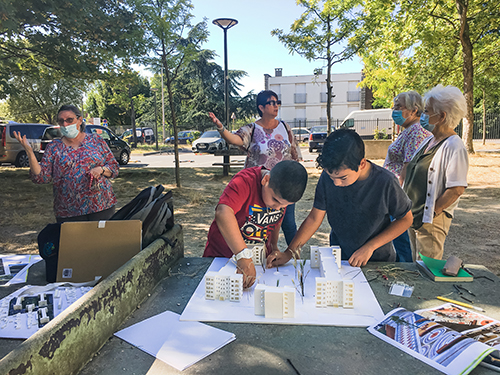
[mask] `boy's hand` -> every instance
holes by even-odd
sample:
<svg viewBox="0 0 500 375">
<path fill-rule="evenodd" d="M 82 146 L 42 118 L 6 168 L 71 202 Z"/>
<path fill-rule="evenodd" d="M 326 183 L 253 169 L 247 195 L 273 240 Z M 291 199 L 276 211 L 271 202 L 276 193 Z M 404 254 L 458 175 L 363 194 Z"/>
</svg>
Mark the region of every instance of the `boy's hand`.
<svg viewBox="0 0 500 375">
<path fill-rule="evenodd" d="M 237 261 L 237 273 L 243 274 L 243 288 L 247 288 L 251 287 L 254 283 L 256 279 L 256 272 L 254 264 L 252 260 L 253 259 L 247 259 L 243 258 Z"/>
<path fill-rule="evenodd" d="M 291 251 L 279 252 L 281 251 L 274 251 L 267 257 L 266 268 L 271 268 L 280 266 L 286 263 L 290 260 L 292 256 Z"/>
<path fill-rule="evenodd" d="M 349 260 L 349 264 L 354 267 L 360 267 L 365 266 L 371 257 L 373 253 L 373 251 L 368 248 L 364 246 L 360 247 L 357 251 L 353 253 Z"/>
</svg>

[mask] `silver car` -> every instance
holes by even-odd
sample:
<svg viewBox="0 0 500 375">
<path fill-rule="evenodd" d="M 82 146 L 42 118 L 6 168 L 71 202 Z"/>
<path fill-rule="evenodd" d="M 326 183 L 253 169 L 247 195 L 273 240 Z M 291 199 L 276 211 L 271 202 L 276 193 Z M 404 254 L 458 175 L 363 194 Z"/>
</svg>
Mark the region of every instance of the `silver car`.
<svg viewBox="0 0 500 375">
<path fill-rule="evenodd" d="M 216 151 L 221 151 L 227 148 L 226 141 L 221 137 L 220 133 L 216 130 L 210 130 L 203 133 L 200 138 L 199 138 L 192 143 L 192 148 L 193 152 L 206 152 L 213 153 Z"/>
</svg>

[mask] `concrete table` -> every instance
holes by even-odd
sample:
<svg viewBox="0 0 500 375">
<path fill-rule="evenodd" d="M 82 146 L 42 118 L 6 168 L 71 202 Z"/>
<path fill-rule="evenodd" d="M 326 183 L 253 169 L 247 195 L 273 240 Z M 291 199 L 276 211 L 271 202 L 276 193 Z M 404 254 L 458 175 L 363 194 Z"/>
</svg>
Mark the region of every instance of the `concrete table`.
<svg viewBox="0 0 500 375">
<path fill-rule="evenodd" d="M 394 374 L 440 374 L 440 372 L 370 334 L 365 328 L 256 324 L 210 323 L 212 326 L 232 332 L 236 335 L 236 340 L 184 371 L 180 372 L 116 337 L 111 338 L 82 370 L 79 375 L 154 374 L 236 374 L 240 375 L 291 374 L 363 374 L 367 375 Z M 414 264 L 402 263 L 392 264 L 374 263 L 362 268 L 384 312 L 390 311 L 399 304 L 409 310 L 434 307 L 443 303 L 434 297 L 455 291 L 451 283 L 434 283 L 424 276 L 419 275 Z M 160 282 L 151 294 L 120 328 L 124 328 L 167 310 L 181 314 L 183 310 L 211 262 L 208 258 L 183 258 L 171 269 L 171 275 Z M 486 309 L 486 315 L 500 320 L 500 279 L 481 266 L 470 266 L 476 276 L 486 276 L 495 281 L 480 278 L 471 283 L 461 283 L 468 289 L 476 293 L 475 304 Z M 404 281 L 416 287 L 411 298 L 398 297 L 387 294 L 389 283 L 396 280 Z M 477 367 L 471 374 L 478 375 L 496 373 L 483 367 Z M 402 267 L 404 271 L 388 271 L 391 266 Z M 381 276 L 387 273 L 388 281 Z M 449 297 L 459 299 L 456 294 Z"/>
</svg>

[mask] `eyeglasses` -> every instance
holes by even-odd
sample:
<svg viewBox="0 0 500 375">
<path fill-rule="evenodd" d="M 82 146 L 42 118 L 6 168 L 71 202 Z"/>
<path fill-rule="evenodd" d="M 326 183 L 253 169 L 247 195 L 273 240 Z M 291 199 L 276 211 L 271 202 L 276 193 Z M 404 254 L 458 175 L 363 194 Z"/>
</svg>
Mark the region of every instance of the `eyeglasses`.
<svg viewBox="0 0 500 375">
<path fill-rule="evenodd" d="M 269 101 L 264 104 L 267 105 L 269 104 L 273 106 L 280 106 L 281 104 L 281 100 L 276 100 L 278 101 L 272 100 Z"/>
<path fill-rule="evenodd" d="M 72 118 L 62 119 L 58 119 L 57 122 L 59 125 L 64 125 L 65 123 L 70 124 L 74 124 L 72 123 L 76 120 L 75 119 L 73 116 Z"/>
</svg>

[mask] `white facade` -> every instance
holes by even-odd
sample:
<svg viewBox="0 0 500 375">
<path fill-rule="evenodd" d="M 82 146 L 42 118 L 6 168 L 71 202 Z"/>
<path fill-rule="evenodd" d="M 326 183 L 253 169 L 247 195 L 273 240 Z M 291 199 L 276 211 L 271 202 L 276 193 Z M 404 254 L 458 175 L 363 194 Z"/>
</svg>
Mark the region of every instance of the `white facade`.
<svg viewBox="0 0 500 375">
<path fill-rule="evenodd" d="M 211 271 L 206 273 L 205 278 L 205 298 L 208 299 L 224 301 L 225 300 L 229 300 L 235 302 L 240 302 L 242 297 L 243 287 L 243 274 L 234 274 L 232 275 L 222 274 L 218 272 Z"/>
<path fill-rule="evenodd" d="M 295 314 L 295 289 L 291 287 L 272 287 L 261 284 L 255 286 L 254 295 L 254 315 L 262 315 L 266 318 L 273 319 L 294 318 Z"/>
<path fill-rule="evenodd" d="M 282 102 L 279 115 L 280 118 L 290 123 L 296 123 L 300 120 L 310 122 L 317 126 L 321 123 L 326 124 L 326 111 L 327 99 L 326 74 L 320 74 L 318 75 L 288 76 L 278 76 L 272 77 L 268 75 L 265 76 L 266 89 L 276 92 Z M 341 121 L 352 111 L 362 109 L 362 89 L 357 86 L 362 79 L 362 72 L 357 73 L 332 74 L 332 94 L 336 96 L 332 98 L 331 119 Z M 282 74 L 277 69 L 277 75 Z M 337 126 L 334 122 L 333 126 Z"/>
<path fill-rule="evenodd" d="M 339 246 L 323 247 L 311 246 L 311 268 L 319 268 L 321 277 L 315 278 L 315 303 L 316 307 L 321 307 L 325 308 L 328 306 L 348 308 L 354 308 L 354 282 L 351 280 L 343 280 L 340 275 L 341 265 L 341 250 Z"/>
</svg>

